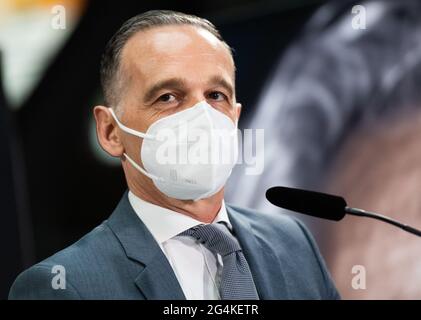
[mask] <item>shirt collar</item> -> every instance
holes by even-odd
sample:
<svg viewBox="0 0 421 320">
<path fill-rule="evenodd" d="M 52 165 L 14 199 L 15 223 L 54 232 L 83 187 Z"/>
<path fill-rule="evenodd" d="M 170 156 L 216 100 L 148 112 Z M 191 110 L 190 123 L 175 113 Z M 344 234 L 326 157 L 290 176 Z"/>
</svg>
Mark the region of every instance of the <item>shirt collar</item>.
<svg viewBox="0 0 421 320">
<path fill-rule="evenodd" d="M 129 190 L 128 197 L 130 203 L 137 215 L 143 222 L 159 244 L 161 244 L 170 239 L 176 236 L 180 233 L 193 227 L 204 223 L 189 216 L 145 201 L 135 195 Z M 213 223 L 220 222 L 225 222 L 227 226 L 230 230 L 232 227 L 227 214 L 224 199 L 222 202 L 221 208 L 214 220 Z"/>
</svg>

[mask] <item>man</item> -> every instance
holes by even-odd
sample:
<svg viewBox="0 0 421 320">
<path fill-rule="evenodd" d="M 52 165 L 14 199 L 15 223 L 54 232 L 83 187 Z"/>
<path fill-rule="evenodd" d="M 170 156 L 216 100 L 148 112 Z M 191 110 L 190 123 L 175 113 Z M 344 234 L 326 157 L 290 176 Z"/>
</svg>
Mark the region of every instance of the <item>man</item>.
<svg viewBox="0 0 421 320">
<path fill-rule="evenodd" d="M 235 163 L 237 153 L 236 126 L 241 108 L 235 97 L 235 68 L 230 48 L 222 39 L 215 27 L 208 21 L 197 17 L 170 11 L 150 11 L 128 20 L 109 42 L 102 61 L 101 75 L 106 105 L 94 108 L 98 139 L 103 149 L 111 155 L 121 159 L 129 190 L 123 197 L 110 218 L 74 244 L 22 273 L 11 288 L 9 298 L 14 299 L 316 299 L 335 299 L 339 297 L 312 237 L 301 223 L 285 216 L 272 216 L 224 204 L 224 186 Z M 187 150 L 189 155 L 199 153 L 199 161 L 182 161 L 181 150 Z M 204 154 L 220 161 L 203 161 Z M 192 140 L 192 135 L 210 138 Z M 215 149 L 224 155 L 222 162 Z M 216 139 L 216 129 L 223 139 Z"/>
</svg>

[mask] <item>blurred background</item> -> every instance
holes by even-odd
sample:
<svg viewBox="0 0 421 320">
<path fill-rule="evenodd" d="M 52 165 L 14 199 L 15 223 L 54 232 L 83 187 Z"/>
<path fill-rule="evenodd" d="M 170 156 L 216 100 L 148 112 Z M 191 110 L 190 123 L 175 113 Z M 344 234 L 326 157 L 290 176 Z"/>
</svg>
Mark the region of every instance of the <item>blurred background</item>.
<svg viewBox="0 0 421 320">
<path fill-rule="evenodd" d="M 227 202 L 275 213 L 281 212 L 264 199 L 265 190 L 275 184 L 324 191 L 344 196 L 349 205 L 380 212 L 421 229 L 421 150 L 418 139 L 421 131 L 421 0 L 326 1 L 316 0 L 166 1 L 0 0 L 0 139 L 3 143 L 0 160 L 0 248 L 2 255 L 0 266 L 0 298 L 5 299 L 13 280 L 22 270 L 71 244 L 109 216 L 126 188 L 123 174 L 118 161 L 107 156 L 96 141 L 92 107 L 102 101 L 99 79 L 99 62 L 106 42 L 125 20 L 134 15 L 152 9 L 171 9 L 199 15 L 212 21 L 235 51 L 237 71 L 237 99 L 244 104 L 240 128 L 265 129 L 264 170 L 261 175 L 246 175 L 243 164 L 236 167 L 227 187 Z M 421 241 L 415 237 L 380 222 L 348 217 L 340 222 L 334 223 L 308 218 L 303 220 L 312 230 L 340 292 L 345 299 L 421 299 Z M 365 289 L 354 289 L 352 283 L 354 266 L 364 266 L 366 282 Z"/>
</svg>

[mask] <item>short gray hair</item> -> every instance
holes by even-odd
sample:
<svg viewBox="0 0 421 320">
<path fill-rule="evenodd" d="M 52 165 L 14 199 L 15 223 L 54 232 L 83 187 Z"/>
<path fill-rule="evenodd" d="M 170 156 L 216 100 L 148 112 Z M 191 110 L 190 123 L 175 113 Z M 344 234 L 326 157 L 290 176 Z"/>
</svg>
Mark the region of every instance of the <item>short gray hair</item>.
<svg viewBox="0 0 421 320">
<path fill-rule="evenodd" d="M 112 37 L 107 44 L 101 60 L 100 73 L 101 84 L 104 96 L 105 104 L 114 107 L 118 106 L 118 92 L 120 91 L 117 85 L 118 82 L 121 53 L 128 40 L 136 33 L 140 31 L 150 29 L 154 27 L 168 25 L 192 25 L 207 30 L 224 44 L 228 49 L 232 57 L 233 51 L 223 39 L 216 27 L 208 20 L 196 16 L 174 11 L 166 10 L 151 10 L 133 17 L 126 21 Z"/>
</svg>

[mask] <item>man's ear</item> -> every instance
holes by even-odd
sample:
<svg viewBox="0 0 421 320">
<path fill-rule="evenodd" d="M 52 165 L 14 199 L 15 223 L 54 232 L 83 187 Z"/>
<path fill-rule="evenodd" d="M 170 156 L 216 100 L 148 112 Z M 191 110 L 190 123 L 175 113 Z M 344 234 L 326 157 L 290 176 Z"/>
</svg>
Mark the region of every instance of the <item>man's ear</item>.
<svg viewBox="0 0 421 320">
<path fill-rule="evenodd" d="M 242 108 L 242 104 L 240 103 L 236 103 L 237 121 L 238 120 L 239 120 Z"/>
<path fill-rule="evenodd" d="M 121 157 L 124 152 L 124 147 L 121 139 L 119 135 L 120 134 L 116 123 L 107 107 L 103 106 L 95 106 L 93 111 L 96 122 L 96 128 L 97 138 L 103 150 L 112 156 L 117 157 Z"/>
</svg>

